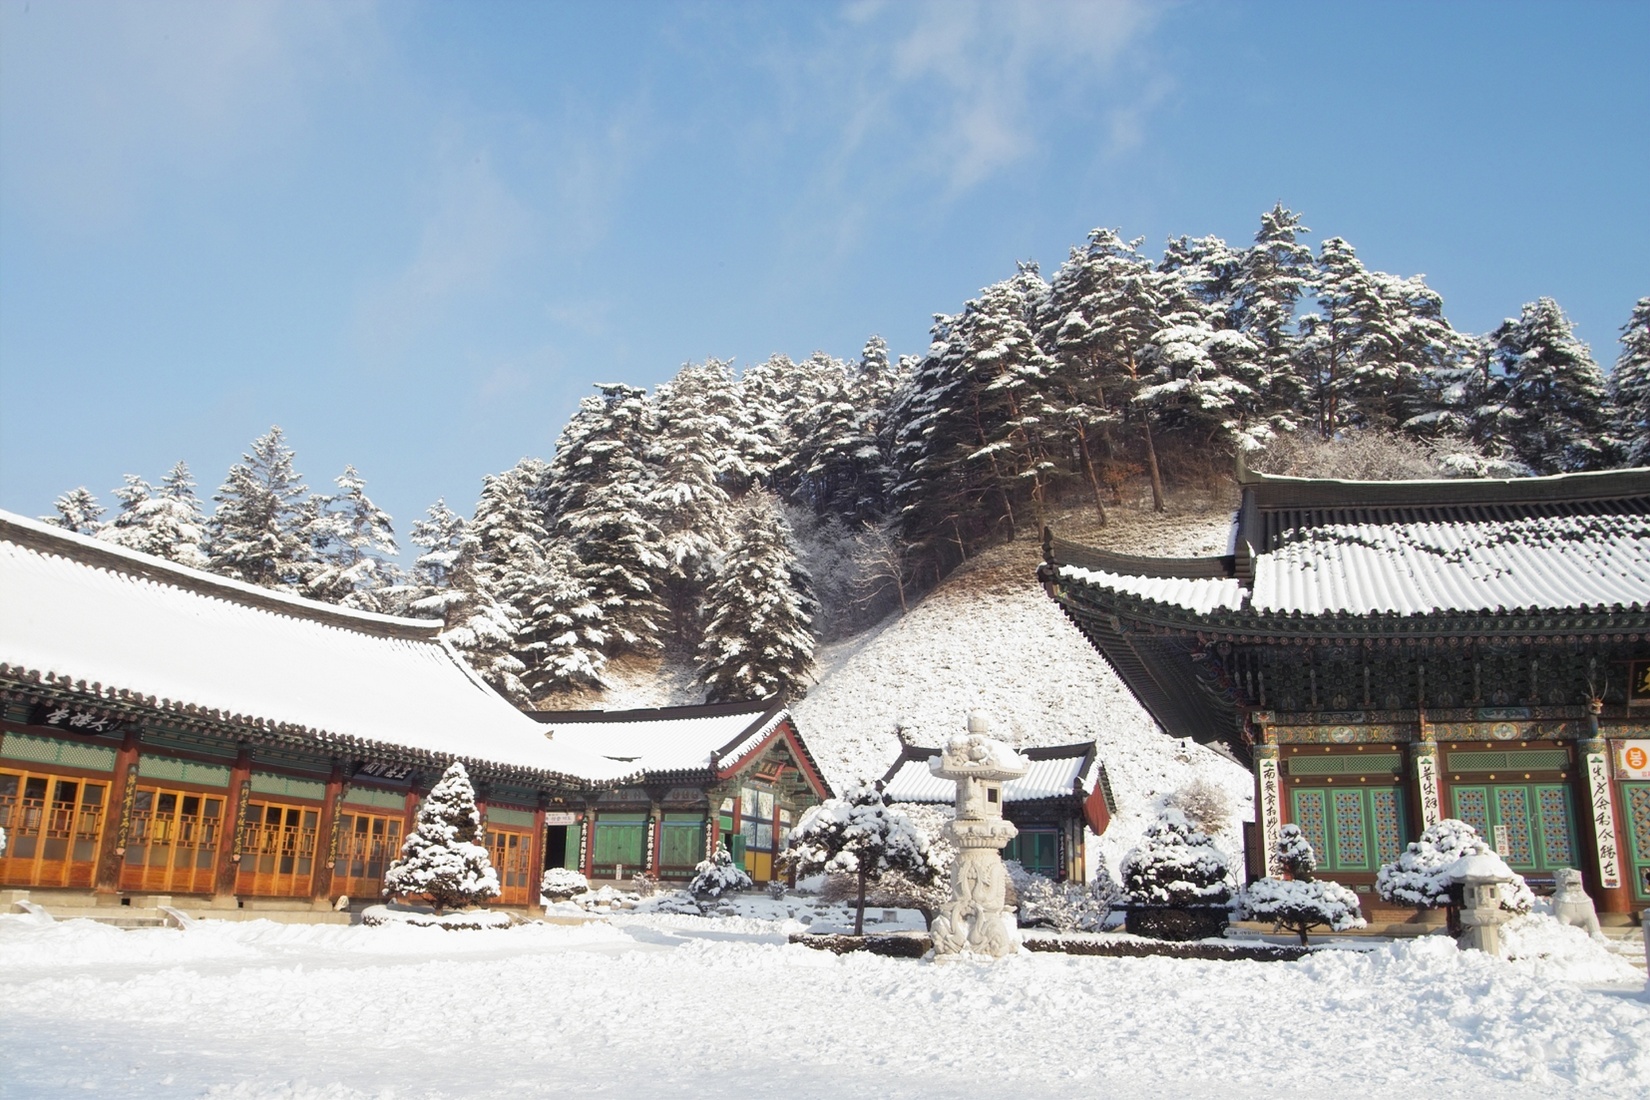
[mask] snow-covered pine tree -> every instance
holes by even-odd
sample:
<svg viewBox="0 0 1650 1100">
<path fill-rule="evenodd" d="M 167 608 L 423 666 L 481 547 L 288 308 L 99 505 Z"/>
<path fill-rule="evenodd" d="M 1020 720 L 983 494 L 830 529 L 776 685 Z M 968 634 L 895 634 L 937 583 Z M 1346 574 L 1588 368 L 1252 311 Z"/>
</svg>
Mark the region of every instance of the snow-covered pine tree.
<svg viewBox="0 0 1650 1100">
<path fill-rule="evenodd" d="M 775 496 L 761 491 L 749 494 L 736 511 L 728 551 L 714 564 L 715 574 L 706 595 L 704 636 L 699 649 L 700 677 L 711 701 L 802 697 L 813 661 L 815 637 L 811 626 L 816 609 L 809 578 L 801 565 L 790 531 Z"/>
<path fill-rule="evenodd" d="M 1142 239 L 1126 241 L 1110 228 L 1092 230 L 1085 248 L 1074 250 L 1053 281 L 1040 332 L 1041 346 L 1060 364 L 1052 391 L 1070 396 L 1059 403 L 1057 416 L 1079 433 L 1098 505 L 1100 501 L 1093 450 L 1108 454 L 1112 431 L 1130 418 L 1136 423 L 1144 446 L 1156 511 L 1164 508 L 1164 491 L 1150 415 L 1129 408 L 1147 373 L 1139 356 L 1163 323 L 1169 296 L 1179 276 L 1158 272 L 1139 250 Z"/>
<path fill-rule="evenodd" d="M 662 644 L 660 591 L 667 562 L 660 549 L 663 537 L 651 515 L 650 497 L 655 473 L 647 459 L 655 419 L 644 390 L 620 384 L 598 385 L 599 396 L 587 397 L 560 437 L 549 471 L 546 494 L 548 514 L 554 518 L 555 533 L 565 538 L 581 565 L 581 578 L 589 584 L 593 599 L 607 623 L 609 652 L 656 649 Z"/>
<path fill-rule="evenodd" d="M 700 904 L 718 899 L 729 893 L 750 889 L 754 882 L 744 868 L 735 864 L 731 853 L 726 847 L 718 846 L 711 857 L 697 864 L 692 878 L 686 888 Z"/>
<path fill-rule="evenodd" d="M 1631 466 L 1650 465 L 1650 296 L 1638 299 L 1627 323 L 1623 326 L 1620 340 L 1622 351 L 1616 362 L 1610 382 L 1610 390 L 1616 413 L 1615 431 L 1624 446 L 1626 463 Z"/>
<path fill-rule="evenodd" d="M 319 563 L 307 584 L 307 595 L 361 610 L 382 612 L 388 609 L 386 594 L 400 583 L 399 569 L 385 556 L 399 554 L 390 516 L 366 497 L 364 478 L 349 464 L 335 481 L 339 493 L 317 497 L 314 536 Z"/>
<path fill-rule="evenodd" d="M 154 494 L 154 488 L 138 475 L 126 473 L 123 477 L 123 485 L 112 492 L 120 509 L 113 518 L 98 529 L 97 538 L 123 547 L 145 553 L 150 553 L 148 532 L 142 518 Z"/>
<path fill-rule="evenodd" d="M 1244 271 L 1245 256 L 1232 249 L 1222 238 L 1214 236 L 1195 238 L 1181 237 L 1169 240 L 1158 266 L 1159 272 L 1176 275 L 1189 294 L 1206 307 L 1208 322 L 1216 329 L 1237 329 L 1241 327 L 1238 295 L 1239 283 Z"/>
<path fill-rule="evenodd" d="M 51 523 L 75 533 L 91 536 L 96 534 L 101 525 L 101 518 L 106 511 L 86 487 L 78 487 L 61 495 L 54 502 L 55 516 L 41 517 L 42 522 Z"/>
<path fill-rule="evenodd" d="M 650 516 L 662 534 L 661 549 L 667 561 L 658 598 L 671 618 L 670 636 L 690 646 L 697 644 L 700 610 L 710 562 L 727 542 L 731 491 L 742 493 L 752 478 L 741 451 L 743 409 L 732 372 L 724 362 L 712 360 L 702 365 L 689 364 L 655 393 L 655 429 L 647 458 L 655 473 L 647 501 Z"/>
<path fill-rule="evenodd" d="M 415 829 L 407 836 L 399 856 L 385 874 L 383 893 L 385 897 L 428 897 L 438 915 L 449 909 L 474 907 L 500 895 L 500 883 L 486 848 L 474 790 L 463 763 L 454 761 L 419 807 Z"/>
<path fill-rule="evenodd" d="M 314 510 L 305 499 L 307 488 L 294 468 L 294 455 L 278 425 L 252 443 L 251 451 L 232 467 L 224 483 L 213 498 L 218 504 L 208 523 L 210 570 L 258 586 L 287 591 L 299 591 L 318 564 L 313 544 Z"/>
<path fill-rule="evenodd" d="M 1351 889 L 1334 882 L 1314 880 L 1312 873 L 1316 865 L 1316 855 L 1309 841 L 1296 824 L 1285 824 L 1270 854 L 1274 874 L 1287 874 L 1289 878 L 1265 877 L 1249 884 L 1240 895 L 1240 910 L 1246 919 L 1272 922 L 1275 929 L 1294 931 L 1303 946 L 1309 942 L 1309 932 L 1313 927 L 1326 926 L 1337 932 L 1365 926 L 1357 896 Z"/>
<path fill-rule="evenodd" d="M 1165 431 L 1181 431 L 1205 448 L 1212 444 L 1250 449 L 1262 446 L 1272 435 L 1272 428 L 1264 414 L 1264 377 L 1256 345 L 1248 336 L 1235 330 L 1214 328 L 1202 317 L 1190 317 L 1157 331 L 1140 358 L 1150 373 L 1134 399 L 1135 406 L 1156 419 Z"/>
<path fill-rule="evenodd" d="M 1574 326 L 1555 301 L 1543 297 L 1523 307 L 1519 318 L 1506 320 L 1491 334 L 1481 396 L 1477 400 L 1473 436 L 1492 457 L 1508 457 L 1543 475 L 1603 468 L 1614 463 L 1621 446 L 1611 430 L 1615 417 L 1605 379 L 1586 345 L 1574 336 Z"/>
<path fill-rule="evenodd" d="M 1252 246 L 1241 254 L 1239 269 L 1233 284 L 1232 326 L 1250 337 L 1259 349 L 1259 358 L 1263 370 L 1265 397 L 1263 403 L 1275 431 L 1288 432 L 1310 423 L 1313 394 L 1312 383 L 1297 360 L 1299 335 L 1296 323 L 1297 304 L 1313 283 L 1314 261 L 1311 249 L 1297 240 L 1301 234 L 1309 231 L 1298 214 L 1278 204 L 1263 215 Z"/>
<path fill-rule="evenodd" d="M 485 680 L 514 701 L 526 702 L 530 693 L 520 678 L 526 667 L 514 654 L 519 625 L 491 594 L 480 577 L 480 544 L 463 518 L 438 499 L 424 519 L 413 523 L 409 541 L 425 550 L 414 563 L 412 581 L 396 596 L 410 614 L 440 618 L 445 625 L 441 637 L 453 646 Z"/>
<path fill-rule="evenodd" d="M 543 568 L 529 613 L 528 644 L 521 657 L 527 667 L 523 678 L 531 698 L 582 687 L 600 687 L 606 662 L 604 651 L 607 639 L 603 616 L 570 548 L 561 540 L 553 540 L 545 547 Z"/>
<path fill-rule="evenodd" d="M 855 935 L 862 935 L 867 885 L 890 871 L 898 871 L 911 882 L 920 885 L 930 882 L 939 871 L 927 835 L 902 812 L 889 806 L 880 789 L 864 784 L 843 798 L 830 798 L 806 811 L 788 835 L 779 863 L 785 872 L 803 876 L 821 873 L 853 874 L 857 880 Z"/>
<path fill-rule="evenodd" d="M 936 583 L 950 565 L 969 556 L 979 533 L 980 500 L 986 488 L 977 483 L 978 469 L 962 460 L 969 448 L 966 381 L 960 370 L 961 356 L 952 349 L 956 318 L 938 314 L 935 319 L 929 352 L 913 367 L 909 382 L 896 395 L 890 410 L 888 432 L 895 473 L 889 496 L 900 545 L 908 556 L 927 559 L 933 564 Z"/>
</svg>

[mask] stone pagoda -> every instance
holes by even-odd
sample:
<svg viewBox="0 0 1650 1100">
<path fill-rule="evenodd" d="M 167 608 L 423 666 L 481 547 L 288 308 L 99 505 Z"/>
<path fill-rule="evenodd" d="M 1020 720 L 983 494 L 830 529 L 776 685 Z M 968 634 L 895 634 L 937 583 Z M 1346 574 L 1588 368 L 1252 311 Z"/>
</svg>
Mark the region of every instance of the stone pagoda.
<svg viewBox="0 0 1650 1100">
<path fill-rule="evenodd" d="M 933 775 L 956 782 L 955 817 L 945 828 L 959 852 L 951 874 L 952 897 L 931 923 L 936 959 L 969 953 L 999 958 L 1015 953 L 1019 947 L 1018 931 L 1011 925 L 1012 913 L 1005 909 L 1006 874 L 1001 855 L 1003 847 L 1018 834 L 1015 826 L 1002 818 L 1004 782 L 1025 775 L 1031 763 L 1006 744 L 990 736 L 988 720 L 977 711 L 968 717 L 968 734 L 952 738 L 941 755 L 929 765 Z"/>
</svg>

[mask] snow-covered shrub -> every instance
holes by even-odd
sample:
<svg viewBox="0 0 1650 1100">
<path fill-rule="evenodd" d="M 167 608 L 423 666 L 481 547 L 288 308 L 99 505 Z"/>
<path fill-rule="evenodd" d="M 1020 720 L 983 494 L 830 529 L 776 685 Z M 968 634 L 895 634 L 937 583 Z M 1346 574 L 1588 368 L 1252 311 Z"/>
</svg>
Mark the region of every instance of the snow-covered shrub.
<svg viewBox="0 0 1650 1100">
<path fill-rule="evenodd" d="M 1193 826 L 1182 811 L 1169 807 L 1145 831 L 1141 843 L 1127 854 L 1121 865 L 1124 889 L 1134 905 L 1176 907 L 1224 907 L 1232 898 L 1232 874 L 1227 857 L 1207 834 Z"/>
<path fill-rule="evenodd" d="M 632 875 L 631 880 L 633 891 L 639 896 L 644 898 L 653 896 L 659 889 L 659 882 L 654 876 L 644 871 L 638 871 Z"/>
<path fill-rule="evenodd" d="M 697 864 L 694 875 L 686 889 L 701 902 L 720 898 L 725 894 L 751 888 L 753 882 L 743 868 L 735 863 L 730 852 L 725 847 L 718 847 L 712 857 Z"/>
<path fill-rule="evenodd" d="M 500 894 L 499 880 L 482 840 L 481 820 L 472 786 L 461 762 L 452 763 L 419 808 L 415 830 L 407 836 L 400 855 L 385 875 L 383 896 L 427 896 L 437 912 L 480 904 Z"/>
<path fill-rule="evenodd" d="M 1167 806 L 1179 810 L 1196 829 L 1211 836 L 1221 833 L 1229 824 L 1234 814 L 1233 800 L 1227 790 L 1206 776 L 1199 775 L 1174 792 L 1166 801 Z"/>
<path fill-rule="evenodd" d="M 1351 889 L 1332 881 L 1279 879 L 1267 877 L 1248 884 L 1240 898 L 1241 910 L 1246 919 L 1272 922 L 1276 929 L 1296 932 L 1302 944 L 1307 944 L 1309 930 L 1314 927 L 1327 926 L 1337 932 L 1366 926 L 1357 896 Z"/>
<path fill-rule="evenodd" d="M 1044 876 L 1031 874 L 1019 892 L 1019 923 L 1023 926 L 1048 926 L 1061 933 L 1076 931 L 1099 931 L 1103 929 L 1116 896 L 1116 886 L 1107 878 L 1090 883 L 1056 882 Z"/>
<path fill-rule="evenodd" d="M 776 878 L 768 883 L 767 890 L 768 896 L 775 901 L 780 900 L 785 896 L 786 890 L 786 885 L 783 879 Z"/>
<path fill-rule="evenodd" d="M 1451 866 L 1462 857 L 1494 852 L 1469 823 L 1455 819 L 1444 819 L 1426 829 L 1418 840 L 1410 843 L 1396 861 L 1382 865 L 1377 874 L 1376 891 L 1382 899 L 1396 905 L 1424 909 L 1451 906 L 1452 881 L 1448 873 Z M 1534 905 L 1534 898 L 1524 878 L 1515 874 L 1513 883 L 1503 887 L 1502 908 L 1515 913 L 1528 913 Z"/>
<path fill-rule="evenodd" d="M 1326 925 L 1337 932 L 1365 926 L 1356 894 L 1348 888 L 1333 882 L 1315 881 L 1312 874 L 1316 864 L 1316 854 L 1297 824 L 1283 826 L 1270 854 L 1270 864 L 1276 874 L 1289 874 L 1291 878 L 1266 877 L 1248 885 L 1241 895 L 1240 908 L 1246 919 L 1271 921 L 1276 929 L 1295 931 L 1303 945 L 1307 943 L 1310 928 Z"/>
<path fill-rule="evenodd" d="M 588 879 L 580 872 L 565 867 L 554 867 L 546 870 L 541 878 L 540 892 L 542 896 L 553 902 L 567 901 L 590 890 Z"/>
<path fill-rule="evenodd" d="M 1317 864 L 1316 852 L 1298 825 L 1292 823 L 1283 825 L 1270 853 L 1270 865 L 1273 875 L 1285 875 L 1298 880 L 1311 881 Z"/>
<path fill-rule="evenodd" d="M 789 834 L 781 862 L 783 868 L 800 876 L 824 872 L 848 873 L 858 877 L 855 935 L 863 935 L 863 918 L 867 885 L 891 871 L 899 871 L 912 883 L 927 884 L 939 873 L 927 834 L 900 811 L 888 806 L 881 791 L 865 784 L 841 799 L 830 799 L 809 809 Z"/>
</svg>

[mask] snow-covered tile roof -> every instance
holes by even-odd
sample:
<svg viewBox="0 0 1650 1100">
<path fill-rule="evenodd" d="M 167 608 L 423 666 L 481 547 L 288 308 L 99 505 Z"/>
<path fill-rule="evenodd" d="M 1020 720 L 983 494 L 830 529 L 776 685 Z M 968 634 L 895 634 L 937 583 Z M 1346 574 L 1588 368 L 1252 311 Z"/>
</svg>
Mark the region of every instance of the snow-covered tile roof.
<svg viewBox="0 0 1650 1100">
<path fill-rule="evenodd" d="M 1003 795 L 1005 803 L 1067 796 L 1073 793 L 1087 763 L 1087 746 L 1082 746 L 1083 752 L 1042 759 L 1033 758 L 1028 772 L 1024 776 L 1004 782 Z M 930 757 L 904 760 L 883 788 L 889 802 L 951 803 L 957 795 L 954 781 L 934 776 L 929 770 L 929 761 L 941 755 L 936 748 Z"/>
<path fill-rule="evenodd" d="M 437 636 L 436 624 L 362 613 L 257 589 L 0 512 L 0 664 L 22 673 L 97 684 L 105 695 L 121 691 L 154 698 L 163 709 L 214 711 L 229 719 L 296 727 L 339 747 L 395 746 L 496 765 L 598 781 L 625 778 L 637 769 L 545 738 L 543 728 L 486 685 Z"/>
<path fill-rule="evenodd" d="M 1237 578 L 1215 577 L 1157 577 L 1123 574 L 1065 564 L 1058 569 L 1061 577 L 1081 583 L 1109 589 L 1202 613 L 1218 609 L 1236 609 L 1242 606 L 1244 592 Z"/>
<path fill-rule="evenodd" d="M 669 712 L 638 712 L 634 717 L 558 719 L 554 715 L 542 717 L 552 732 L 554 742 L 612 759 L 648 773 L 726 770 L 754 750 L 789 714 L 783 708 L 767 713 L 745 708 L 723 713 L 674 715 Z"/>
<path fill-rule="evenodd" d="M 1538 516 L 1504 521 L 1329 525 L 1304 529 L 1275 550 L 1256 556 L 1251 607 L 1263 612 L 1415 614 L 1444 610 L 1483 611 L 1643 605 L 1650 601 L 1650 517 L 1639 515 Z"/>
</svg>

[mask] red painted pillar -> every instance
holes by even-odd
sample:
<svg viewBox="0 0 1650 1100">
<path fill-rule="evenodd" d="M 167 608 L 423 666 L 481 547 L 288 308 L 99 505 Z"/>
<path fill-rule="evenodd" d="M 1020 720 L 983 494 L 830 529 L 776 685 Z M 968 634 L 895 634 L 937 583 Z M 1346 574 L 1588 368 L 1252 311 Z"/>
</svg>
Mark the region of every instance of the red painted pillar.
<svg viewBox="0 0 1650 1100">
<path fill-rule="evenodd" d="M 213 893 L 215 898 L 232 898 L 237 893 L 237 876 L 246 838 L 246 816 L 250 793 L 252 759 L 250 750 L 243 744 L 239 749 L 231 774 L 223 832 L 219 839 L 216 870 Z"/>
<path fill-rule="evenodd" d="M 125 853 L 137 780 L 140 736 L 137 729 L 128 729 L 117 752 L 115 767 L 105 806 L 106 815 L 94 880 L 94 891 L 99 894 L 112 894 L 118 892 L 120 875 Z"/>
<path fill-rule="evenodd" d="M 542 795 L 538 801 L 534 814 L 533 833 L 530 842 L 527 867 L 528 879 L 528 898 L 527 907 L 531 912 L 538 913 L 542 912 L 541 896 L 539 886 L 545 862 L 546 834 L 546 809 Z"/>
<path fill-rule="evenodd" d="M 338 833 L 343 783 L 342 766 L 335 761 L 328 778 L 317 834 L 317 860 L 316 871 L 312 878 L 311 899 L 326 899 L 330 896 L 338 847 Z"/>
</svg>

